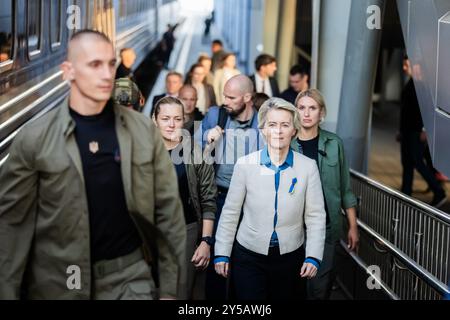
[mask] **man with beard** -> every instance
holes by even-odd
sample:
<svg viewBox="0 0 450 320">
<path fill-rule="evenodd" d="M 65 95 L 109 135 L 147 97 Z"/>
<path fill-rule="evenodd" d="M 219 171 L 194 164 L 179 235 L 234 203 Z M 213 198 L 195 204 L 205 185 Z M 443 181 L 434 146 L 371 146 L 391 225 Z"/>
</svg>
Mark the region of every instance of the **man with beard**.
<svg viewBox="0 0 450 320">
<path fill-rule="evenodd" d="M 260 150 L 264 145 L 264 141 L 258 130 L 258 115 L 252 101 L 254 87 L 251 80 L 247 76 L 239 75 L 232 78 L 225 84 L 224 91 L 224 105 L 221 107 L 212 107 L 206 115 L 202 123 L 202 129 L 203 145 L 208 153 L 214 149 L 214 156 L 216 176 L 216 182 L 218 191 L 217 202 L 217 211 L 214 232 L 215 233 L 222 209 L 225 202 L 234 168 L 237 159 L 250 153 Z M 206 288 L 206 298 L 209 300 L 222 300 L 228 298 L 226 280 L 215 273 L 212 263 L 208 269 Z M 214 256 L 213 252 L 210 256 Z"/>
</svg>

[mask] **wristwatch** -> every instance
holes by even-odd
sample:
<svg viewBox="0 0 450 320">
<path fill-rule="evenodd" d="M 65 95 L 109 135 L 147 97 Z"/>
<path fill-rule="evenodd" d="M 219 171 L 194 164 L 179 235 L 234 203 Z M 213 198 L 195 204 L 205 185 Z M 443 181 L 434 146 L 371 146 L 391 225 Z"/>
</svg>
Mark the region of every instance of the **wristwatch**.
<svg viewBox="0 0 450 320">
<path fill-rule="evenodd" d="M 206 237 L 202 237 L 201 239 L 202 243 L 203 241 L 207 243 L 210 247 L 211 246 L 214 244 L 214 239 L 210 236 L 204 236 Z"/>
</svg>

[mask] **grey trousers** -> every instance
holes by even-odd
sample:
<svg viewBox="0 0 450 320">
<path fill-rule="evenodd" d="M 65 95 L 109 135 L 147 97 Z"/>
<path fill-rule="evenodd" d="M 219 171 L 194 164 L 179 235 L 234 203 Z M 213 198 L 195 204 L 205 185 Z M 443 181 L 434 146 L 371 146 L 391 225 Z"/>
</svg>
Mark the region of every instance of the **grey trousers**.
<svg viewBox="0 0 450 320">
<path fill-rule="evenodd" d="M 197 248 L 198 230 L 199 227 L 197 223 L 193 223 L 186 226 L 187 234 L 185 256 L 185 262 L 181 270 L 178 285 L 178 299 L 183 300 L 205 300 L 205 289 L 206 271 L 201 271 L 197 270 L 191 260 Z"/>
<path fill-rule="evenodd" d="M 329 235 L 327 229 L 327 236 L 325 241 L 324 252 L 322 262 L 318 271 L 317 275 L 312 279 L 307 281 L 307 296 L 308 300 L 328 300 L 330 296 L 333 283 L 336 277 L 335 264 L 336 247 L 339 243 L 337 241 L 333 241 Z"/>
<path fill-rule="evenodd" d="M 94 300 L 153 300 L 153 295 L 155 292 L 155 286 L 151 276 L 150 267 L 143 259 L 116 272 L 108 274 L 102 277 L 96 277 L 94 280 Z"/>
</svg>

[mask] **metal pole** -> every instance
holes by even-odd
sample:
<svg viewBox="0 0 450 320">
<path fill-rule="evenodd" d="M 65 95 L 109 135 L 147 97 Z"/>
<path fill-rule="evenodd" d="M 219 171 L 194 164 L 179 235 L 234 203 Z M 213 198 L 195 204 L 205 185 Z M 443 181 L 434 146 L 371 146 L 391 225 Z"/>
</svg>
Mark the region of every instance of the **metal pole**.
<svg viewBox="0 0 450 320">
<path fill-rule="evenodd" d="M 319 54 L 320 32 L 320 20 L 321 0 L 313 0 L 312 5 L 312 46 L 311 69 L 311 88 L 317 88 L 318 78 L 318 70 Z"/>
<path fill-rule="evenodd" d="M 361 172 L 365 172 L 367 159 L 366 158 L 368 147 L 368 131 L 372 102 L 373 90 L 375 81 L 381 38 L 381 29 L 370 29 L 368 25 L 368 20 L 371 16 L 367 9 L 372 6 L 379 7 L 381 16 L 378 18 L 382 21 L 385 4 L 385 0 L 358 0 L 351 3 L 350 19 L 348 32 L 348 36 L 342 86 L 340 98 L 340 105 L 338 119 L 337 133 L 343 139 L 346 149 L 346 155 L 351 168 Z"/>
</svg>

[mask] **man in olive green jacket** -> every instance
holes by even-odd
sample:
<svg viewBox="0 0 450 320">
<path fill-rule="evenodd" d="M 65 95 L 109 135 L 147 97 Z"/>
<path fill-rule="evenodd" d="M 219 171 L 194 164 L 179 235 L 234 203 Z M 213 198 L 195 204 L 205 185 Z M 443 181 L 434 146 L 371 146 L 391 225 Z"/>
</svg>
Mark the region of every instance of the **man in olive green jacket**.
<svg viewBox="0 0 450 320">
<path fill-rule="evenodd" d="M 120 273 L 126 269 L 121 263 L 111 264 L 108 260 L 98 269 L 92 260 L 92 240 L 96 234 L 92 234 L 90 227 L 91 205 L 97 201 L 92 195 L 102 190 L 87 191 L 87 181 L 98 178 L 86 175 L 86 157 L 81 150 L 77 134 L 81 134 L 78 124 L 74 119 L 74 112 L 92 120 L 109 110 L 112 116 L 120 152 L 113 157 L 114 161 L 120 164 L 116 172 L 118 177 L 125 210 L 121 210 L 122 219 L 128 220 L 144 249 L 144 255 L 150 256 L 158 263 L 160 283 L 160 298 L 174 298 L 186 237 L 182 207 L 179 199 L 176 175 L 159 133 L 149 119 L 133 111 L 117 105 L 107 104 L 113 88 L 115 67 L 115 55 L 112 45 L 104 35 L 91 31 L 82 31 L 73 36 L 69 45 L 68 60 L 63 64 L 64 78 L 70 82 L 70 97 L 54 110 L 24 127 L 17 135 L 9 151 L 9 157 L 0 170 L 0 299 L 16 299 L 23 297 L 30 299 L 97 299 L 148 298 L 142 291 L 142 281 L 153 282 L 148 268 L 139 279 L 134 278 L 133 269 L 127 269 L 128 274 L 124 275 Z M 112 293 L 128 283 L 114 283 L 114 287 L 107 285 L 105 278 L 98 283 L 97 274 L 110 272 L 116 267 L 114 280 L 128 276 L 140 282 L 126 292 Z M 85 152 L 93 158 L 101 153 L 103 145 L 92 141 Z M 104 216 L 107 226 L 122 228 L 109 221 L 110 216 Z M 78 272 L 79 282 L 71 283 L 71 275 Z M 142 252 L 138 253 L 137 257 L 143 265 Z M 97 177 L 109 182 L 109 175 Z M 118 199 L 106 199 L 113 203 Z M 143 287 L 152 287 L 147 282 Z M 107 235 L 109 230 L 101 230 Z"/>
</svg>

